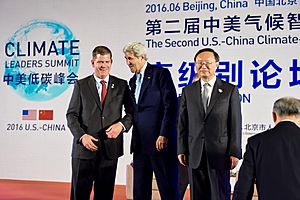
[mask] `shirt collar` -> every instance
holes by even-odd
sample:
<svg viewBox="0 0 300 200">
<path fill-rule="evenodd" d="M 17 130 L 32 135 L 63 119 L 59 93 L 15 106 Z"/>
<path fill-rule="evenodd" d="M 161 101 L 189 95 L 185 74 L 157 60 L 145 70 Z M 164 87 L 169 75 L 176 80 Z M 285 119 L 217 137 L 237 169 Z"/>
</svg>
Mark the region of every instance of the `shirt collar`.
<svg viewBox="0 0 300 200">
<path fill-rule="evenodd" d="M 142 77 L 144 76 L 145 68 L 146 68 L 148 63 L 146 61 L 145 63 L 141 69 L 139 73 L 143 76 Z"/>
<path fill-rule="evenodd" d="M 210 83 L 208 84 L 213 88 L 216 81 L 216 76 L 214 76 L 211 80 L 206 83 Z M 207 82 L 204 82 L 201 78 L 200 80 L 201 82 L 201 86 L 202 86 Z"/>
<path fill-rule="evenodd" d="M 109 75 L 107 76 L 103 79 L 101 79 L 94 74 L 93 74 L 95 79 L 97 83 L 97 84 L 101 84 L 101 80 L 104 80 L 106 82 L 106 86 L 109 81 Z"/>
</svg>

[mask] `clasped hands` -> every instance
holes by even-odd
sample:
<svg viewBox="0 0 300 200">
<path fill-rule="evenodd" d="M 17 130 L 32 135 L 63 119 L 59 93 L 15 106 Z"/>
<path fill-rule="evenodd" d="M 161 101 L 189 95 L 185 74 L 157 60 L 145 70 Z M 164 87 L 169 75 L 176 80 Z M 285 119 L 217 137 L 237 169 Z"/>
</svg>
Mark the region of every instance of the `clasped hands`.
<svg viewBox="0 0 300 200">
<path fill-rule="evenodd" d="M 99 140 L 88 134 L 84 134 L 81 139 L 81 141 L 84 147 L 93 152 L 98 150 L 98 146 L 93 142 L 97 142 Z M 122 125 L 120 123 L 116 123 L 112 125 L 107 129 L 106 130 L 106 134 L 108 138 L 117 138 L 122 131 L 123 129 Z"/>
<path fill-rule="evenodd" d="M 84 134 L 81 139 L 81 141 L 84 147 L 89 150 L 93 152 L 98 150 L 98 147 L 97 146 L 93 141 L 97 142 L 99 140 L 97 139 L 92 136 L 88 134 Z"/>
</svg>

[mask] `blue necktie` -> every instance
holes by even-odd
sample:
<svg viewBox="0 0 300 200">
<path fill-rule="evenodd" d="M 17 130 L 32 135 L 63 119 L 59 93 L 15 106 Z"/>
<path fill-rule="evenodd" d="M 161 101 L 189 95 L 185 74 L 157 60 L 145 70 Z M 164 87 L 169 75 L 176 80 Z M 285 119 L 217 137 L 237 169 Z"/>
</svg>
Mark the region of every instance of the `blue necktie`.
<svg viewBox="0 0 300 200">
<path fill-rule="evenodd" d="M 138 103 L 139 93 L 140 95 L 141 85 L 142 75 L 139 73 L 137 73 L 136 76 L 136 84 L 135 95 L 136 103 Z"/>
</svg>

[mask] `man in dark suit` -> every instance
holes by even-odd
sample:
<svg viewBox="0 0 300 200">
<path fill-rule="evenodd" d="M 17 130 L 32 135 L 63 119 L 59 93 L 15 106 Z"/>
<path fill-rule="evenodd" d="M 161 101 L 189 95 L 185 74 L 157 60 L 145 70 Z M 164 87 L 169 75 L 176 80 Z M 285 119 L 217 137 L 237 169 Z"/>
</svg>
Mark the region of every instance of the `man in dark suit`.
<svg viewBox="0 0 300 200">
<path fill-rule="evenodd" d="M 94 74 L 87 77 L 76 82 L 69 106 L 66 114 L 68 125 L 73 135 L 72 162 L 72 175 L 71 200 L 89 200 L 93 185 L 94 185 L 94 200 L 112 200 L 115 180 L 118 157 L 123 156 L 123 131 L 128 131 L 132 123 L 132 104 L 129 87 L 126 81 L 118 78 L 109 74 L 112 64 L 112 53 L 106 46 L 98 46 L 93 50 L 91 63 L 94 71 Z M 124 105 L 126 115 L 122 117 L 122 109 Z"/>
<path fill-rule="evenodd" d="M 150 200 L 152 191 L 152 177 L 154 172 L 160 194 L 162 200 L 174 200 L 178 199 L 178 181 L 177 177 L 178 173 L 176 153 L 176 124 L 177 102 L 176 91 L 169 71 L 163 68 L 151 65 L 147 61 L 146 47 L 142 44 L 138 42 L 131 42 L 125 46 L 123 50 L 127 64 L 134 75 L 130 80 L 129 84 L 131 88 L 132 97 L 134 102 L 134 115 L 131 146 L 131 154 L 133 151 L 133 167 L 134 173 L 133 196 L 134 200 Z"/>
<path fill-rule="evenodd" d="M 185 87 L 181 96 L 178 123 L 178 157 L 180 164 L 189 166 L 189 178 L 191 189 L 191 199 L 196 200 L 200 199 L 211 200 L 229 200 L 231 191 L 230 186 L 230 170 L 236 167 L 241 156 L 241 109 L 238 91 L 237 87 L 216 77 L 215 73 L 219 63 L 219 55 L 213 50 L 209 48 L 198 50 L 194 58 L 195 64 L 200 80 L 193 83 Z"/>
<path fill-rule="evenodd" d="M 258 199 L 265 200 L 281 200 L 285 199 L 292 200 L 300 200 L 300 158 L 299 154 L 300 150 L 300 100 L 292 97 L 286 97 L 278 99 L 274 104 L 272 114 L 275 127 L 264 132 L 256 135 L 249 138 L 244 157 L 239 173 L 238 180 L 235 186 L 233 200 L 251 200 L 254 189 L 254 183 L 256 183 L 258 194 Z"/>
</svg>

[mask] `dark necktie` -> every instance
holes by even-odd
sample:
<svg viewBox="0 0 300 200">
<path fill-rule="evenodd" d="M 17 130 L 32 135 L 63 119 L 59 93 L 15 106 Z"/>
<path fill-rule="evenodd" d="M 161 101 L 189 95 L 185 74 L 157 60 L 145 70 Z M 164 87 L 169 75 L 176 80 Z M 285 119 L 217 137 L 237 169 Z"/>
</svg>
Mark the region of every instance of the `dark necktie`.
<svg viewBox="0 0 300 200">
<path fill-rule="evenodd" d="M 106 93 L 107 95 L 106 81 L 105 80 L 101 80 L 100 82 L 102 86 L 101 94 L 101 98 L 102 108 L 103 106 L 105 101 Z"/>
<path fill-rule="evenodd" d="M 208 107 L 209 97 L 208 87 L 210 86 L 209 83 L 205 83 L 203 86 L 202 100 L 205 112 L 206 113 Z"/>
</svg>

